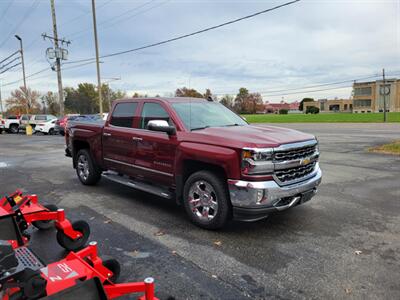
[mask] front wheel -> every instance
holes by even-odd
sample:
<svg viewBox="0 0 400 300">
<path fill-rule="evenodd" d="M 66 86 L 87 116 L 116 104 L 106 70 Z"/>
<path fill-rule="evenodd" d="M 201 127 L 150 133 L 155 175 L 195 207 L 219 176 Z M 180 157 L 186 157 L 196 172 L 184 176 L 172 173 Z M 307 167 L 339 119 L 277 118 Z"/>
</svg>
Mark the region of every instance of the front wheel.
<svg viewBox="0 0 400 300">
<path fill-rule="evenodd" d="M 48 134 L 50 135 L 54 135 L 54 129 L 52 128 L 50 128 Z"/>
<path fill-rule="evenodd" d="M 192 222 L 198 226 L 207 229 L 218 229 L 223 227 L 229 219 L 231 214 L 231 207 L 225 181 L 215 173 L 208 171 L 200 171 L 191 175 L 187 180 L 184 187 L 184 194 L 183 199 L 185 210 Z"/>
<path fill-rule="evenodd" d="M 100 180 L 101 176 L 101 172 L 97 167 L 95 164 L 94 160 L 92 158 L 88 149 L 82 149 L 77 152 L 76 170 L 79 180 L 85 185 L 94 185 Z"/>
<path fill-rule="evenodd" d="M 60 246 L 70 251 L 75 251 L 80 249 L 84 247 L 90 235 L 90 228 L 88 223 L 84 221 L 77 221 L 72 224 L 72 228 L 76 231 L 80 232 L 83 235 L 79 238 L 74 240 L 65 234 L 62 230 L 58 230 L 57 235 L 57 240 Z"/>
</svg>

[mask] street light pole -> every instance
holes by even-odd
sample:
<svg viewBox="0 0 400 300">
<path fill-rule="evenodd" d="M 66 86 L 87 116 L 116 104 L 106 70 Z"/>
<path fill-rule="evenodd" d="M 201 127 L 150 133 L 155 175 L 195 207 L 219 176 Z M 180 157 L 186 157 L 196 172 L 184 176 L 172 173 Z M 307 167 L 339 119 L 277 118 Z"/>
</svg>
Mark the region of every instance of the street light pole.
<svg viewBox="0 0 400 300">
<path fill-rule="evenodd" d="M 27 102 L 26 111 L 28 115 L 29 113 L 29 97 L 26 82 L 25 70 L 24 59 L 23 46 L 22 39 L 20 36 L 16 35 L 15 34 L 15 38 L 19 40 L 20 44 L 20 51 L 22 67 L 23 77 L 24 87 L 27 99 L 26 98 Z"/>
<path fill-rule="evenodd" d="M 109 112 L 111 112 L 111 108 L 112 104 L 110 92 L 110 86 L 108 85 L 107 99 L 109 108 Z M 113 81 L 121 80 L 121 77 L 116 77 L 112 78 L 107 78 L 108 80 L 103 83 L 107 83 L 107 84 Z M 103 79 L 105 79 L 104 77 Z"/>
<path fill-rule="evenodd" d="M 96 58 L 97 75 L 98 87 L 99 107 L 100 116 L 101 115 L 103 114 L 102 98 L 101 83 L 100 73 L 99 54 L 98 43 L 97 30 L 96 19 L 95 4 L 95 0 L 92 0 L 92 11 L 93 17 L 94 37 L 95 42 Z"/>
</svg>

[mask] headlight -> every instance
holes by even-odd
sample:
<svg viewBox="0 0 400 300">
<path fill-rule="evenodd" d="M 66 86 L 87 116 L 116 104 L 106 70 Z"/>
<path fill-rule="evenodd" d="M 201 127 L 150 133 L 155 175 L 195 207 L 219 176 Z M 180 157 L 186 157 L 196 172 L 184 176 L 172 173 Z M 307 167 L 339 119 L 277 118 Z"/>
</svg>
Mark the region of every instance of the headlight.
<svg viewBox="0 0 400 300">
<path fill-rule="evenodd" d="M 267 149 L 244 149 L 242 152 L 242 159 L 244 160 L 263 161 L 272 161 L 273 155 L 273 149 L 265 148 Z"/>
<path fill-rule="evenodd" d="M 243 174 L 247 175 L 264 174 L 268 174 L 272 172 L 274 168 L 274 166 L 272 162 L 273 158 L 273 148 L 264 148 L 260 149 L 242 149 L 242 163 L 241 165 Z"/>
</svg>

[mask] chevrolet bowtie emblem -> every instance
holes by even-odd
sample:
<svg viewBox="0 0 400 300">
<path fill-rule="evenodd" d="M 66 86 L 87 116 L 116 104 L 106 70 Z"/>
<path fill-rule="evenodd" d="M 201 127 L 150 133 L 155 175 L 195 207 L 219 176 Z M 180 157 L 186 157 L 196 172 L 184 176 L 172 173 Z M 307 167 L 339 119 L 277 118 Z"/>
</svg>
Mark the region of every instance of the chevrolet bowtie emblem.
<svg viewBox="0 0 400 300">
<path fill-rule="evenodd" d="M 300 165 L 307 165 L 312 161 L 308 158 L 304 159 L 303 158 L 300 162 Z"/>
</svg>

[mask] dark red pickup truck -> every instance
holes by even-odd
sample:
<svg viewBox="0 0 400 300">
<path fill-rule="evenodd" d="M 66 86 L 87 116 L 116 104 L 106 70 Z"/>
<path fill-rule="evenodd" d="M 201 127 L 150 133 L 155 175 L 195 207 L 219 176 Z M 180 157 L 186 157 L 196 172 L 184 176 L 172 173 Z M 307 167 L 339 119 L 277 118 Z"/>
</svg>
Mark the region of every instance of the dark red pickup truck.
<svg viewBox="0 0 400 300">
<path fill-rule="evenodd" d="M 199 226 L 210 229 L 221 228 L 231 218 L 248 221 L 262 219 L 272 212 L 284 210 L 308 201 L 316 192 L 321 180 L 321 171 L 318 163 L 319 151 L 317 141 L 314 136 L 290 129 L 268 126 L 253 126 L 219 103 L 211 100 L 192 98 L 139 98 L 117 100 L 105 123 L 69 123 L 66 134 L 67 149 L 66 154 L 73 157 L 73 165 L 81 182 L 86 185 L 96 184 L 102 177 L 164 198 L 175 199 L 178 203 L 183 205 L 190 219 Z"/>
</svg>

